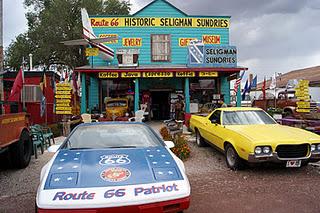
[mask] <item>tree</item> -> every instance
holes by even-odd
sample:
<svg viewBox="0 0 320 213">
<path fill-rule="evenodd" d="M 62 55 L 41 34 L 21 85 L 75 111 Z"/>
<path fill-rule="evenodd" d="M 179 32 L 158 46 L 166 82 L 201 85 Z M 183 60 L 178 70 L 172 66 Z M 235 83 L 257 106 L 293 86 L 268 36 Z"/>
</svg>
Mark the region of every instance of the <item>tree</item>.
<svg viewBox="0 0 320 213">
<path fill-rule="evenodd" d="M 28 37 L 27 33 L 24 33 L 17 36 L 15 41 L 10 44 L 8 48 L 5 52 L 5 67 L 9 67 L 8 66 L 17 70 L 18 70 L 22 63 L 22 59 L 24 58 L 28 58 L 29 53 L 33 52 L 32 51 L 32 48 L 30 40 Z"/>
<path fill-rule="evenodd" d="M 82 49 L 77 46 L 72 47 L 68 46 L 68 47 L 60 43 L 62 41 L 77 39 L 82 38 L 82 29 L 81 14 L 80 10 L 82 7 L 86 8 L 89 14 L 94 14 L 101 15 L 105 14 L 110 15 L 128 15 L 130 10 L 130 3 L 125 1 L 113 0 L 25 0 L 24 4 L 30 10 L 26 15 L 28 23 L 28 29 L 27 33 L 17 37 L 17 40 L 10 44 L 6 53 L 6 65 L 17 68 L 20 66 L 23 55 L 27 60 L 29 54 L 32 53 L 34 64 L 42 64 L 63 63 L 68 65 L 71 67 L 81 66 L 86 64 L 86 58 L 83 53 Z"/>
</svg>

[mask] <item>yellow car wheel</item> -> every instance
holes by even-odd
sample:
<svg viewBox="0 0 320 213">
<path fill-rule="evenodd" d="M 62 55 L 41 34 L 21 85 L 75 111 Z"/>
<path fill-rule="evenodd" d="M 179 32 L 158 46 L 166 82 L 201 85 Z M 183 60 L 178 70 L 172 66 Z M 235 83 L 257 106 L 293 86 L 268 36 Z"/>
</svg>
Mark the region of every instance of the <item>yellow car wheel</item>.
<svg viewBox="0 0 320 213">
<path fill-rule="evenodd" d="M 225 152 L 226 162 L 228 167 L 233 170 L 240 170 L 244 168 L 244 163 L 243 159 L 241 159 L 234 148 L 231 144 L 227 144 L 225 148 Z"/>
<path fill-rule="evenodd" d="M 203 137 L 201 135 L 199 131 L 200 130 L 196 130 L 196 142 L 199 147 L 203 147 L 207 145 L 206 144 Z"/>
</svg>

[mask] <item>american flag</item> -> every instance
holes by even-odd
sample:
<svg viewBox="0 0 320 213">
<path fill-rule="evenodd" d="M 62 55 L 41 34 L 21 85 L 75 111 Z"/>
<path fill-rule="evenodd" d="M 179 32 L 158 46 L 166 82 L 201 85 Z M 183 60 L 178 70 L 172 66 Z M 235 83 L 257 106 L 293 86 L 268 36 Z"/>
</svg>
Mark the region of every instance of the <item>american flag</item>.
<svg viewBox="0 0 320 213">
<path fill-rule="evenodd" d="M 235 83 L 234 86 L 234 93 L 237 94 L 238 88 L 240 84 L 242 79 L 245 72 L 244 70 L 238 79 L 237 78 Z"/>
</svg>

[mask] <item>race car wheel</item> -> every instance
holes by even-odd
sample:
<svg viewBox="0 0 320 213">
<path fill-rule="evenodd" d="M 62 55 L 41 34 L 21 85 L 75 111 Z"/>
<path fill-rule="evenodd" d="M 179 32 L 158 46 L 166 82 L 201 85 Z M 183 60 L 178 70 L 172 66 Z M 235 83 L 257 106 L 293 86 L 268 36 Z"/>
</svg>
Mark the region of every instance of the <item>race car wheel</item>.
<svg viewBox="0 0 320 213">
<path fill-rule="evenodd" d="M 36 201 L 35 204 L 35 213 L 38 213 L 38 207 Z"/>
<path fill-rule="evenodd" d="M 32 150 L 32 142 L 28 132 L 25 130 L 24 129 L 21 133 L 19 141 L 11 145 L 10 149 L 10 153 L 12 161 L 14 167 L 20 169 L 25 168 L 29 163 L 31 158 Z"/>
<path fill-rule="evenodd" d="M 205 143 L 203 138 L 198 130 L 196 130 L 196 142 L 199 147 L 203 147 L 206 146 L 206 143 Z"/>
<path fill-rule="evenodd" d="M 227 166 L 232 170 L 239 170 L 243 169 L 244 165 L 244 163 L 242 159 L 239 156 L 234 148 L 231 144 L 227 144 L 225 148 L 225 153 Z"/>
</svg>

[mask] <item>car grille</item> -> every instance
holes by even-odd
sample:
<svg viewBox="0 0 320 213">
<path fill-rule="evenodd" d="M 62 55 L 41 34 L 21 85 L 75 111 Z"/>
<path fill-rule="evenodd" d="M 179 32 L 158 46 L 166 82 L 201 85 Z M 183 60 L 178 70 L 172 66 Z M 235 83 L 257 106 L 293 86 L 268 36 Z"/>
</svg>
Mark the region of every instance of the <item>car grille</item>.
<svg viewBox="0 0 320 213">
<path fill-rule="evenodd" d="M 276 149 L 276 151 L 278 155 L 279 158 L 298 158 L 305 157 L 308 155 L 309 149 L 309 144 L 301 144 L 299 145 L 278 145 Z"/>
</svg>

